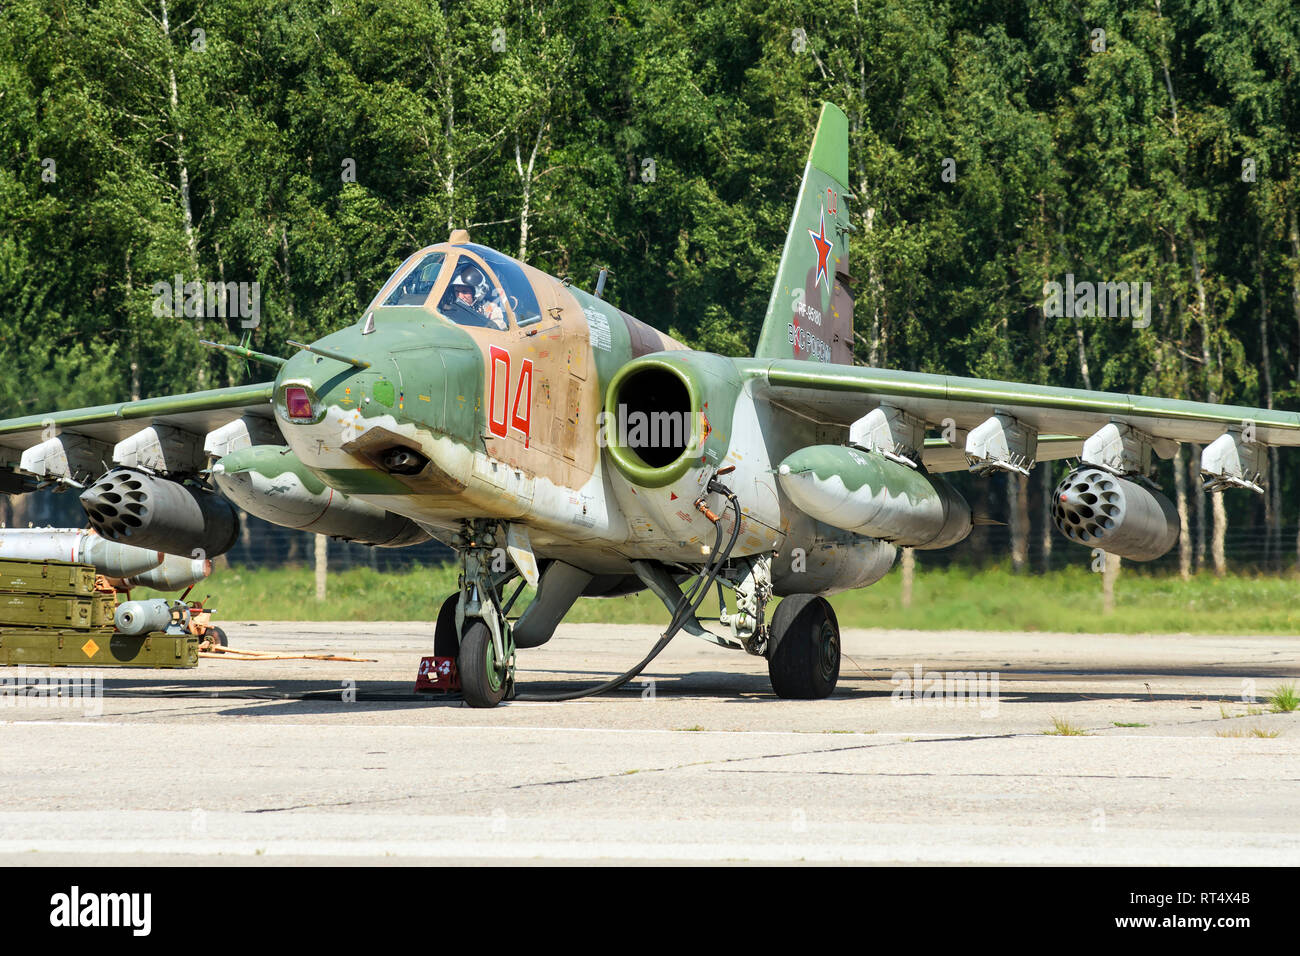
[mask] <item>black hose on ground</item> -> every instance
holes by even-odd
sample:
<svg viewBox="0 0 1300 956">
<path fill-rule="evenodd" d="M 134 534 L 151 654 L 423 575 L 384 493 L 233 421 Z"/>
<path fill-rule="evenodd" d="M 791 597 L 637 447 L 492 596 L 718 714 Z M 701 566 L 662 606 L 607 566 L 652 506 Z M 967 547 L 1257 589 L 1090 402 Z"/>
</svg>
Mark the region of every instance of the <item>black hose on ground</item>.
<svg viewBox="0 0 1300 956">
<path fill-rule="evenodd" d="M 617 689 L 636 677 L 659 655 L 703 602 L 718 574 L 729 558 L 738 538 L 741 521 L 741 511 L 735 495 L 715 478 L 709 482 L 708 491 L 723 494 L 734 513 L 733 529 L 725 548 L 720 548 L 722 537 L 721 519 L 710 516 L 715 526 L 715 542 L 712 558 L 694 585 L 679 600 L 667 628 L 646 657 L 630 670 L 611 680 L 590 688 L 557 694 L 518 694 L 512 699 L 537 702 L 559 702 L 599 695 Z"/>
</svg>

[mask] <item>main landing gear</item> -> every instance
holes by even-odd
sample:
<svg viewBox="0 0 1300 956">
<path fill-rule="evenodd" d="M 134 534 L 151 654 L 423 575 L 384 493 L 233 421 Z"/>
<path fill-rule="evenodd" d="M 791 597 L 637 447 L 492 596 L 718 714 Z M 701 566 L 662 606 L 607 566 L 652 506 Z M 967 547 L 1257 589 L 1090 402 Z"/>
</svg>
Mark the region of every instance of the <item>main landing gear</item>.
<svg viewBox="0 0 1300 956">
<path fill-rule="evenodd" d="M 833 694 L 838 680 L 841 656 L 839 627 L 833 608 L 825 598 L 814 594 L 797 594 L 784 597 L 771 616 L 770 623 L 765 623 L 768 607 L 774 596 L 771 573 L 772 555 L 762 554 L 734 559 L 717 579 L 720 611 L 717 621 L 728 629 L 720 635 L 707 631 L 691 616 L 695 634 L 723 646 L 767 658 L 770 682 L 777 696 L 789 699 L 821 699 Z M 666 570 L 659 575 L 669 584 L 653 576 L 649 562 L 637 571 L 671 610 L 681 595 Z M 731 590 L 735 607 L 729 611 L 724 590 Z"/>
<path fill-rule="evenodd" d="M 787 597 L 781 602 L 773 616 L 766 653 L 770 679 L 775 693 L 782 698 L 801 699 L 819 699 L 827 697 L 834 691 L 839 676 L 841 651 L 838 623 L 831 605 L 821 595 L 799 594 Z"/>
<path fill-rule="evenodd" d="M 735 596 L 736 610 L 728 613 L 720 591 L 720 623 L 730 626 L 733 646 L 740 646 L 750 653 L 767 658 L 770 682 L 777 696 L 789 699 L 821 699 L 829 696 L 835 689 L 839 675 L 841 652 L 838 622 L 830 603 L 823 597 L 813 594 L 788 595 L 780 602 L 767 625 L 763 624 L 767 606 L 773 595 L 770 555 L 761 555 L 738 559 L 736 573 L 729 576 L 727 583 Z"/>
</svg>

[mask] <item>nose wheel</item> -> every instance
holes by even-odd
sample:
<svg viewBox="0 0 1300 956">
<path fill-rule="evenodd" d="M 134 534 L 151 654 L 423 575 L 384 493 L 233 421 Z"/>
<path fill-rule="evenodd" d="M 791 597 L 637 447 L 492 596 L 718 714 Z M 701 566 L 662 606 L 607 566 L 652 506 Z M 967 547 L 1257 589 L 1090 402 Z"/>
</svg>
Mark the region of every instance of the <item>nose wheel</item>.
<svg viewBox="0 0 1300 956">
<path fill-rule="evenodd" d="M 498 660 L 493 636 L 488 626 L 481 621 L 473 621 L 467 628 L 462 638 L 457 663 L 463 699 L 469 706 L 481 708 L 497 706 L 506 695 L 512 684 L 513 668 L 502 667 L 502 662 Z"/>
</svg>

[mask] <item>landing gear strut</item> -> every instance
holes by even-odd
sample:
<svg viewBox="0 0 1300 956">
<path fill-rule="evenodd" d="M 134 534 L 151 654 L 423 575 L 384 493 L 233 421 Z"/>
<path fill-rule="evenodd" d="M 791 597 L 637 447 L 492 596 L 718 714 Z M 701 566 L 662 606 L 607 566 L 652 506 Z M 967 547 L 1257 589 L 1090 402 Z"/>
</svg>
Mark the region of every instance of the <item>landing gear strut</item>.
<svg viewBox="0 0 1300 956">
<path fill-rule="evenodd" d="M 764 624 L 766 608 L 773 595 L 772 576 L 772 554 L 765 553 L 738 559 L 739 575 L 730 575 L 735 582 L 731 585 L 736 605 L 734 613 L 727 610 L 721 585 L 719 587 L 720 623 L 730 627 L 735 646 L 743 647 L 747 653 L 758 656 L 765 655 L 769 639 L 770 627 Z"/>
<path fill-rule="evenodd" d="M 515 646 L 499 588 L 518 573 L 509 568 L 504 549 L 498 547 L 496 523 L 472 519 L 464 523 L 461 531 L 451 539 L 461 561 L 460 590 L 443 603 L 435 629 L 435 653 L 439 656 L 456 656 L 463 700 L 471 707 L 492 707 L 513 694 L 515 671 Z"/>
</svg>

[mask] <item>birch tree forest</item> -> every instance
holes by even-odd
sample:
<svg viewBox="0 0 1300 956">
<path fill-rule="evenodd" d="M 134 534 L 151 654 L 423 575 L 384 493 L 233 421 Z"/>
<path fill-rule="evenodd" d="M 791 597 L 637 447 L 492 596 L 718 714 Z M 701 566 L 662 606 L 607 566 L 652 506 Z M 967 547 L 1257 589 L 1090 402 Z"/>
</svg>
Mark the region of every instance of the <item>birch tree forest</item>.
<svg viewBox="0 0 1300 956">
<path fill-rule="evenodd" d="M 155 316 L 152 285 L 175 276 L 259 283 L 263 300 L 253 346 L 272 353 L 354 321 L 381 281 L 407 254 L 455 229 L 589 288 L 603 266 L 617 305 L 700 349 L 747 355 L 756 340 L 820 102 L 835 101 L 850 117 L 857 362 L 864 364 L 1292 409 L 1300 408 L 1300 10 L 1294 0 L 728 0 L 383 0 L 3 0 L 0 4 L 0 324 L 0 416 L 255 381 L 265 373 L 198 345 L 199 338 L 238 339 L 238 322 Z M 1172 574 L 1294 568 L 1300 548 L 1300 456 L 1272 452 L 1265 495 L 1201 493 L 1196 447 L 1185 447 L 1157 476 L 1180 510 L 1185 533 L 1165 566 Z M 954 560 L 1004 560 L 1033 571 L 1063 560 L 1043 509 L 1061 468 L 1042 466 L 1027 480 L 962 481 L 976 511 L 1005 523 L 981 527 Z M 1066 279 L 1151 283 L 1150 324 L 1047 314 L 1044 286 Z M 36 501 L 7 501 L 6 519 L 28 521 Z"/>
</svg>

